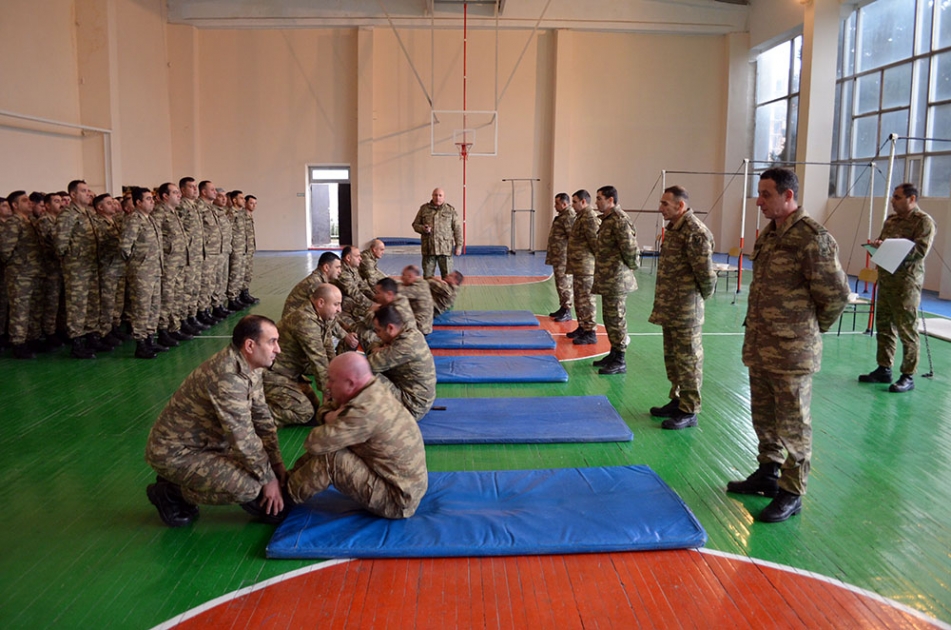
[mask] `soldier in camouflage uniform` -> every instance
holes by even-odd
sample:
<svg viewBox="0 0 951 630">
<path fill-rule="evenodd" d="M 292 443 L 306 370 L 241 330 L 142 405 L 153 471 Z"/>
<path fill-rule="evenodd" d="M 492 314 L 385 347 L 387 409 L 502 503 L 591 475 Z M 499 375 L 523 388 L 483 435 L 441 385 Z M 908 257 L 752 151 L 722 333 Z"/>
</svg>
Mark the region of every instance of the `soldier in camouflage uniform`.
<svg viewBox="0 0 951 630">
<path fill-rule="evenodd" d="M 444 280 L 436 278 L 430 278 L 426 279 L 429 285 L 431 296 L 432 295 L 434 316 L 437 316 L 452 309 L 459 292 L 460 287 L 464 281 L 464 275 L 458 271 L 453 271 Z"/>
<path fill-rule="evenodd" d="M 120 281 L 126 276 L 126 265 L 119 251 L 120 229 L 115 219 L 116 212 L 121 214 L 119 202 L 107 193 L 96 197 L 93 202 L 94 213 L 92 217 L 96 236 L 99 266 L 99 288 L 100 310 L 98 332 L 103 344 L 109 346 L 109 350 L 122 344 L 122 340 L 113 331 L 118 329 L 121 322 L 124 299 L 125 283 Z"/>
<path fill-rule="evenodd" d="M 31 219 L 33 207 L 25 191 L 15 191 L 7 197 L 14 214 L 0 225 L 0 261 L 4 266 L 4 281 L 9 301 L 9 341 L 13 349 L 13 357 L 20 359 L 33 359 L 35 355 L 26 344 L 34 340 L 29 338 L 31 313 L 43 273 L 41 264 L 42 256 L 40 236 Z"/>
<path fill-rule="evenodd" d="M 98 336 L 99 309 L 98 251 L 90 204 L 95 196 L 83 180 L 74 180 L 69 183 L 68 189 L 71 201 L 57 220 L 55 234 L 55 248 L 63 268 L 67 333 L 72 342 L 71 355 L 76 358 L 86 359 L 95 358 L 95 351 L 102 348 L 93 335 Z"/>
<path fill-rule="evenodd" d="M 590 194 L 582 188 L 572 195 L 572 207 L 577 214 L 569 234 L 567 250 L 566 273 L 572 275 L 572 289 L 578 326 L 575 330 L 567 333 L 567 337 L 572 339 L 575 345 L 591 345 L 597 342 L 596 331 L 597 327 L 596 320 L 597 311 L 596 300 L 592 292 L 598 236 L 601 220 L 590 203 Z"/>
<path fill-rule="evenodd" d="M 421 235 L 422 266 L 424 278 L 433 278 L 437 262 L 443 279 L 452 271 L 452 255 L 462 255 L 462 226 L 455 209 L 443 200 L 445 196 L 443 189 L 438 188 L 433 191 L 431 202 L 421 205 L 412 225 L 414 230 Z"/>
<path fill-rule="evenodd" d="M 436 375 L 433 357 L 424 337 L 417 329 L 408 327 L 394 304 L 380 307 L 374 315 L 373 323 L 375 333 L 381 342 L 368 346 L 367 355 L 371 368 L 379 380 L 388 385 L 397 397 L 418 422 L 431 408 L 436 396 Z"/>
<path fill-rule="evenodd" d="M 260 300 L 250 294 L 249 289 L 253 276 L 253 258 L 256 251 L 256 240 L 253 214 L 256 208 L 257 198 L 252 195 L 245 196 L 245 215 L 246 227 L 245 234 L 246 238 L 245 251 L 245 258 L 243 266 L 244 272 L 244 277 L 242 283 L 243 288 L 241 294 L 243 300 L 249 305 L 258 303 Z"/>
<path fill-rule="evenodd" d="M 198 186 L 194 178 L 184 177 L 178 182 L 182 198 L 177 210 L 181 218 L 187 239 L 186 248 L 186 266 L 184 271 L 183 298 L 183 316 L 186 322 L 185 330 L 190 334 L 197 334 L 211 326 L 197 320 L 204 254 L 203 229 L 200 212 L 197 203 L 199 195 Z"/>
<path fill-rule="evenodd" d="M 338 278 L 341 272 L 341 264 L 340 259 L 334 252 L 325 252 L 319 257 L 317 267 L 306 277 L 295 286 L 286 298 L 282 313 L 282 318 L 287 316 L 290 312 L 309 303 L 312 295 L 321 284 L 332 283 Z"/>
<path fill-rule="evenodd" d="M 0 258 L 0 350 L 9 344 L 8 331 L 9 303 L 4 279 L 5 275 L 5 265 Z M 0 230 L 2 230 L 5 222 L 12 218 L 12 210 L 10 205 L 6 198 L 0 197 Z"/>
<path fill-rule="evenodd" d="M 889 391 L 900 393 L 914 389 L 913 375 L 916 371 L 919 357 L 919 336 L 917 328 L 918 312 L 924 278 L 924 260 L 931 248 L 935 234 L 935 222 L 917 206 L 918 190 L 912 184 L 904 183 L 895 188 L 891 202 L 894 213 L 887 218 L 879 238 L 872 243 L 878 247 L 887 238 L 902 238 L 913 242 L 914 246 L 893 274 L 880 267 L 878 271 L 878 294 L 875 314 L 877 330 L 877 368 L 870 373 L 859 376 L 859 382 L 890 383 L 892 376 L 891 369 L 899 338 L 902 342 L 903 352 L 899 379 L 889 387 Z"/>
<path fill-rule="evenodd" d="M 154 206 L 153 194 L 147 189 L 136 187 L 131 191 L 135 210 L 125 222 L 119 245 L 120 252 L 129 265 L 131 320 L 133 335 L 137 345 L 135 357 L 146 359 L 155 358 L 157 352 L 167 350 L 167 346 L 154 343 L 153 336 L 157 329 L 160 311 L 163 243 L 160 226 L 150 216 Z"/>
<path fill-rule="evenodd" d="M 551 226 L 548 239 L 545 263 L 552 266 L 554 279 L 559 300 L 559 309 L 549 314 L 555 321 L 563 322 L 571 320 L 571 311 L 573 304 L 572 284 L 573 280 L 572 275 L 566 272 L 568 243 L 570 233 L 576 216 L 567 193 L 558 193 L 555 198 L 554 207 L 556 214 Z"/>
<path fill-rule="evenodd" d="M 55 234 L 56 222 L 63 209 L 63 205 L 68 202 L 57 193 L 49 193 L 44 197 L 46 212 L 34 222 L 40 237 L 43 256 L 42 265 L 44 271 L 40 286 L 40 295 L 35 316 L 39 318 L 37 322 L 46 339 L 46 349 L 60 348 L 64 343 L 59 334 L 58 323 L 60 311 L 60 302 L 63 292 L 63 280 L 61 264 L 56 254 L 55 245 Z"/>
<path fill-rule="evenodd" d="M 231 309 L 227 295 L 228 276 L 229 272 L 228 267 L 233 246 L 233 224 L 227 208 L 227 197 L 224 189 L 218 188 L 213 208 L 216 215 L 222 244 L 214 290 L 212 296 L 216 311 L 226 316 L 240 309 Z"/>
<path fill-rule="evenodd" d="M 213 324 L 225 318 L 229 314 L 218 309 L 213 312 L 214 304 L 214 293 L 217 281 L 222 253 L 222 245 L 221 232 L 218 222 L 218 216 L 214 209 L 213 204 L 216 197 L 216 190 L 212 182 L 206 180 L 199 183 L 199 192 L 200 196 L 197 205 L 201 219 L 204 249 L 204 257 L 201 269 L 202 278 L 198 302 L 198 320 L 206 324 Z"/>
<path fill-rule="evenodd" d="M 405 329 L 418 329 L 414 312 L 407 297 L 399 291 L 399 285 L 391 278 L 387 277 L 378 281 L 374 286 L 374 303 L 366 320 L 363 324 L 368 333 L 362 340 L 365 346 L 378 340 L 373 332 L 374 328 L 373 314 L 383 306 L 392 305 L 400 315 Z"/>
<path fill-rule="evenodd" d="M 181 192 L 175 184 L 166 181 L 158 189 L 158 202 L 151 214 L 152 219 L 161 231 L 163 248 L 160 308 L 158 323 L 158 344 L 168 347 L 177 346 L 179 342 L 194 339 L 193 335 L 181 327 L 186 316 L 184 305 L 184 276 L 188 261 L 187 237 L 182 219 L 176 209 L 181 204 Z"/>
<path fill-rule="evenodd" d="M 381 239 L 373 239 L 367 248 L 361 252 L 361 261 L 359 269 L 360 276 L 371 286 L 387 275 L 378 269 L 378 262 L 384 254 L 385 250 L 385 245 Z"/>
<path fill-rule="evenodd" d="M 245 275 L 244 269 L 247 245 L 247 214 L 244 208 L 245 202 L 244 194 L 237 189 L 228 194 L 231 204 L 229 211 L 232 230 L 232 244 L 229 258 L 227 288 L 228 308 L 234 311 L 240 310 L 250 305 L 241 300 L 241 288 Z"/>
<path fill-rule="evenodd" d="M 704 302 L 714 291 L 716 280 L 712 257 L 714 242 L 712 233 L 694 214 L 687 204 L 689 197 L 687 191 L 678 185 L 666 189 L 661 198 L 659 209 L 667 224 L 658 264 L 653 308 L 648 321 L 661 326 L 663 331 L 664 362 L 671 387 L 669 394 L 670 402 L 661 407 L 651 407 L 651 415 L 667 418 L 662 424 L 663 429 L 677 430 L 697 425 L 697 415 L 701 409 L 701 389 L 703 374 L 702 326 L 704 322 Z"/>
<path fill-rule="evenodd" d="M 810 467 L 812 435 L 810 409 L 813 375 L 820 367 L 822 348 L 821 334 L 834 324 L 844 309 L 849 292 L 848 280 L 839 263 L 836 242 L 826 229 L 797 206 L 798 177 L 789 169 L 773 168 L 763 172 L 759 179 L 757 205 L 770 222 L 758 236 L 752 256 L 753 278 L 749 293 L 742 358 L 749 370 L 752 422 L 759 441 L 759 468 L 745 480 L 728 482 L 728 492 L 776 496 L 758 517 L 763 522 L 782 522 L 801 510 L 801 495 L 805 494 Z"/>
<path fill-rule="evenodd" d="M 359 267 L 361 260 L 360 250 L 352 246 L 345 246 L 341 253 L 341 271 L 334 283 L 341 291 L 343 299 L 341 322 L 346 329 L 361 336 L 370 325 L 369 318 L 370 310 L 373 304 L 374 291 L 363 279 L 359 274 Z"/>
<path fill-rule="evenodd" d="M 612 352 L 602 363 L 596 362 L 599 367 L 599 374 L 615 374 L 626 373 L 625 351 L 628 344 L 626 312 L 626 300 L 629 293 L 638 288 L 633 271 L 639 267 L 640 255 L 636 239 L 636 233 L 627 215 L 618 204 L 617 190 L 612 186 L 605 186 L 597 190 L 596 204 L 602 215 L 602 221 L 599 229 L 592 292 L 601 295 L 604 321 Z"/>
<path fill-rule="evenodd" d="M 277 323 L 283 351 L 264 375 L 264 388 L 265 396 L 273 417 L 279 426 L 306 424 L 311 423 L 320 404 L 308 379 L 313 378 L 316 388 L 326 396 L 327 367 L 336 354 L 334 338 L 335 318 L 340 311 L 342 298 L 338 288 L 330 284 L 321 284 L 315 290 L 307 304 L 291 311 Z"/>
<path fill-rule="evenodd" d="M 286 471 L 279 449 L 275 424 L 265 401 L 262 384 L 262 371 L 271 365 L 280 351 L 277 328 L 272 321 L 262 316 L 250 315 L 241 319 L 234 329 L 231 343 L 193 371 L 173 396 L 151 430 L 144 458 L 160 477 L 146 489 L 150 501 L 156 506 L 163 521 L 170 527 L 186 526 L 198 516 L 198 504 L 241 504 L 245 510 L 260 518 L 276 522 L 285 514 L 285 502 L 280 487 L 286 480 Z"/>
<path fill-rule="evenodd" d="M 288 493 L 293 501 L 298 503 L 306 501 L 332 484 L 340 492 L 350 497 L 373 514 L 392 519 L 408 518 L 414 514 L 428 487 L 428 477 L 423 440 L 417 424 L 386 385 L 373 375 L 366 359 L 358 353 L 347 353 L 334 359 L 329 366 L 329 387 L 333 398 L 322 405 L 318 413 L 323 425 L 313 428 L 305 442 L 306 453 L 300 457 L 289 474 Z"/>
<path fill-rule="evenodd" d="M 433 331 L 434 304 L 430 284 L 427 280 L 420 277 L 420 269 L 414 265 L 409 265 L 402 270 L 401 283 L 398 292 L 407 298 L 413 313 L 417 327 L 423 335 L 428 335 Z"/>
</svg>

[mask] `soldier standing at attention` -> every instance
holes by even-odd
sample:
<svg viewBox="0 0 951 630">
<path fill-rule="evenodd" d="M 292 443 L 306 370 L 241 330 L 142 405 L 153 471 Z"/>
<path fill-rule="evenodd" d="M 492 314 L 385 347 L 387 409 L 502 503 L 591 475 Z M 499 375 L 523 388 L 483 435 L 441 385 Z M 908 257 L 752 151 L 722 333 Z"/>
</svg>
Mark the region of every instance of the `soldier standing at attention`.
<svg viewBox="0 0 951 630">
<path fill-rule="evenodd" d="M 228 213 L 232 229 L 232 241 L 228 265 L 228 274 L 226 295 L 228 299 L 228 308 L 236 312 L 245 308 L 250 305 L 242 299 L 241 290 L 245 275 L 244 267 L 247 244 L 247 214 L 244 208 L 245 202 L 244 194 L 239 190 L 234 190 L 227 194 L 231 203 Z"/>
<path fill-rule="evenodd" d="M 424 337 L 415 326 L 409 328 L 394 303 L 380 307 L 373 315 L 373 328 L 381 343 L 371 344 L 367 350 L 367 358 L 378 379 L 388 385 L 392 391 L 417 421 L 431 409 L 436 396 L 436 375 L 433 357 Z"/>
<path fill-rule="evenodd" d="M 14 191 L 7 198 L 13 211 L 12 216 L 0 224 L 0 259 L 5 267 L 3 279 L 9 300 L 9 340 L 13 350 L 13 357 L 19 359 L 32 359 L 36 356 L 26 344 L 31 341 L 29 334 L 31 314 L 42 278 L 43 270 L 41 265 L 42 255 L 40 236 L 31 219 L 33 205 L 25 191 Z"/>
<path fill-rule="evenodd" d="M 216 215 L 222 244 L 213 296 L 213 301 L 215 305 L 215 311 L 227 316 L 240 309 L 231 309 L 227 295 L 227 288 L 229 272 L 228 268 L 233 244 L 233 226 L 228 207 L 228 198 L 224 189 L 217 188 L 213 209 Z"/>
<path fill-rule="evenodd" d="M 253 258 L 256 251 L 256 240 L 253 213 L 256 209 L 257 197 L 248 194 L 245 198 L 245 212 L 246 228 L 245 232 L 246 240 L 244 251 L 245 251 L 245 258 L 243 266 L 244 276 L 242 283 L 243 288 L 241 294 L 242 301 L 249 305 L 260 303 L 259 299 L 251 295 L 249 291 L 250 286 L 253 276 Z"/>
<path fill-rule="evenodd" d="M 886 220 L 879 238 L 871 244 L 878 246 L 887 238 L 903 238 L 913 242 L 914 246 L 893 274 L 879 267 L 878 295 L 875 313 L 877 330 L 877 368 L 870 373 L 859 376 L 859 381 L 867 383 L 890 383 L 892 378 L 892 365 L 899 338 L 902 342 L 903 352 L 899 379 L 889 387 L 889 391 L 900 393 L 914 389 L 913 375 L 916 371 L 919 357 L 919 337 L 917 321 L 924 276 L 924 259 L 930 250 L 935 234 L 935 224 L 932 218 L 917 206 L 918 190 L 912 184 L 904 183 L 895 188 L 891 202 L 894 213 Z"/>
<path fill-rule="evenodd" d="M 441 277 L 445 279 L 452 270 L 452 255 L 462 255 L 462 227 L 455 208 L 444 201 L 445 193 L 440 187 L 433 190 L 431 201 L 421 206 L 412 224 L 414 230 L 421 235 L 422 266 L 424 278 L 434 277 L 435 265 L 439 265 Z"/>
<path fill-rule="evenodd" d="M 94 352 L 101 347 L 97 344 L 90 345 L 90 335 L 96 332 L 99 321 L 99 289 L 97 244 L 90 205 L 95 196 L 83 180 L 73 180 L 68 185 L 70 202 L 58 219 L 55 232 L 55 247 L 63 269 L 67 333 L 72 343 L 71 357 L 83 359 L 95 358 Z"/>
<path fill-rule="evenodd" d="M 96 339 L 109 351 L 122 344 L 122 339 L 112 332 L 118 331 L 121 321 L 125 287 L 124 279 L 127 271 L 126 264 L 119 252 L 119 242 L 121 231 L 115 213 L 121 213 L 121 204 L 109 194 L 101 194 L 92 201 L 95 212 L 91 217 L 94 225 L 97 240 L 100 308 L 99 324 Z"/>
<path fill-rule="evenodd" d="M 68 200 L 63 198 L 57 193 L 47 193 L 44 199 L 47 212 L 34 222 L 40 237 L 44 256 L 43 263 L 44 272 L 40 292 L 41 297 L 37 308 L 40 319 L 40 327 L 45 336 L 47 349 L 61 348 L 64 343 L 59 334 L 58 324 L 60 300 L 63 292 L 63 281 L 61 263 L 56 255 L 54 239 L 57 220 Z"/>
<path fill-rule="evenodd" d="M 757 205 L 769 222 L 756 240 L 752 257 L 753 275 L 748 302 L 742 358 L 749 371 L 752 424 L 758 438 L 759 468 L 745 480 L 728 482 L 727 491 L 776 497 L 758 516 L 762 522 L 781 522 L 800 512 L 810 469 L 812 434 L 810 410 L 813 374 L 819 370 L 822 350 L 821 334 L 834 324 L 844 309 L 849 292 L 847 277 L 840 266 L 836 242 L 826 229 L 798 207 L 798 178 L 791 169 L 773 168 L 763 172 L 759 179 Z"/>
<path fill-rule="evenodd" d="M 162 184 L 158 189 L 158 203 L 152 213 L 152 220 L 158 225 L 162 235 L 163 254 L 162 256 L 161 301 L 158 325 L 158 343 L 168 347 L 178 346 L 178 342 L 194 339 L 193 335 L 182 327 L 186 315 L 184 307 L 184 275 L 188 260 L 187 237 L 182 220 L 175 208 L 181 203 L 181 192 L 175 184 L 168 182 Z"/>
<path fill-rule="evenodd" d="M 167 346 L 154 343 L 152 335 L 156 332 L 160 310 L 163 243 L 160 228 L 150 215 L 154 207 L 153 193 L 145 188 L 133 187 L 132 194 L 134 212 L 125 220 L 119 247 L 122 257 L 128 262 L 130 289 L 130 316 L 133 334 L 136 344 L 135 358 L 148 359 L 155 358 L 157 352 L 168 350 Z"/>
<path fill-rule="evenodd" d="M 313 428 L 304 443 L 306 451 L 297 461 L 289 474 L 287 487 L 291 500 L 301 504 L 333 484 L 337 490 L 351 498 L 373 514 L 390 519 L 408 518 L 414 514 L 428 487 L 428 477 L 423 440 L 416 421 L 380 379 L 374 377 L 366 358 L 357 353 L 346 353 L 335 358 L 330 364 L 328 383 L 332 399 L 324 403 L 318 412 L 322 425 Z"/>
<path fill-rule="evenodd" d="M 605 186 L 597 190 L 596 205 L 603 215 L 598 235 L 592 292 L 601 295 L 604 323 L 611 346 L 611 352 L 604 358 L 593 363 L 599 367 L 599 374 L 617 374 L 626 373 L 625 351 L 628 344 L 626 313 L 626 300 L 629 293 L 638 288 L 633 271 L 639 267 L 640 256 L 635 231 L 628 216 L 618 204 L 618 192 L 613 186 Z"/>
<path fill-rule="evenodd" d="M 186 266 L 183 274 L 184 278 L 183 291 L 184 317 L 187 325 L 184 329 L 190 334 L 197 334 L 211 326 L 198 321 L 197 317 L 204 255 L 203 230 L 201 217 L 197 203 L 199 195 L 197 182 L 191 177 L 182 177 L 179 182 L 179 188 L 181 192 L 181 202 L 177 209 L 186 235 Z"/>
<path fill-rule="evenodd" d="M 716 281 L 712 258 L 714 243 L 713 234 L 694 214 L 687 204 L 689 197 L 687 191 L 678 185 L 666 189 L 662 196 L 659 209 L 667 224 L 659 259 L 653 308 L 648 322 L 662 326 L 665 368 L 671 385 L 669 396 L 670 402 L 661 407 L 651 407 L 651 415 L 665 418 L 661 428 L 675 430 L 695 426 L 701 407 L 701 389 L 703 373 L 702 325 L 704 321 L 704 301 L 713 293 Z"/>
<path fill-rule="evenodd" d="M 199 313 L 197 317 L 202 323 L 212 325 L 224 319 L 229 313 L 223 311 L 219 308 L 214 310 L 214 295 L 222 253 L 222 241 L 221 232 L 218 222 L 218 216 L 214 209 L 213 204 L 217 195 L 214 184 L 210 181 L 204 180 L 199 183 L 199 198 L 197 205 L 201 219 L 202 235 L 204 247 L 204 257 L 201 269 L 201 283 L 198 304 Z"/>
<path fill-rule="evenodd" d="M 575 213 L 570 204 L 569 196 L 563 192 L 556 195 L 554 203 L 556 214 L 551 226 L 548 239 L 545 263 L 552 266 L 556 290 L 559 300 L 559 309 L 549 314 L 555 321 L 564 322 L 571 320 L 571 311 L 573 304 L 572 281 L 572 275 L 566 272 L 568 239 L 575 219 Z"/>
<path fill-rule="evenodd" d="M 597 343 L 596 330 L 596 298 L 592 295 L 598 234 L 601 222 L 590 202 L 590 194 L 582 188 L 572 195 L 572 207 L 577 214 L 569 235 L 567 249 L 566 273 L 572 276 L 572 289 L 578 323 L 578 327 L 565 335 L 578 345 L 589 345 Z"/>
<path fill-rule="evenodd" d="M 371 286 L 381 279 L 388 276 L 378 269 L 378 262 L 384 254 L 385 250 L 385 245 L 383 241 L 379 239 L 373 239 L 367 248 L 361 252 L 361 261 L 359 269 L 360 276 Z"/>
<path fill-rule="evenodd" d="M 247 315 L 234 328 L 231 343 L 195 369 L 176 391 L 150 431 L 144 459 L 158 473 L 157 482 L 148 486 L 147 494 L 165 524 L 171 527 L 186 526 L 198 517 L 198 504 L 224 505 L 237 503 L 254 516 L 272 523 L 283 518 L 285 503 L 280 487 L 286 480 L 286 471 L 279 449 L 276 428 L 265 401 L 262 384 L 262 370 L 272 365 L 280 351 L 277 328 L 270 319 L 257 315 Z"/>
</svg>

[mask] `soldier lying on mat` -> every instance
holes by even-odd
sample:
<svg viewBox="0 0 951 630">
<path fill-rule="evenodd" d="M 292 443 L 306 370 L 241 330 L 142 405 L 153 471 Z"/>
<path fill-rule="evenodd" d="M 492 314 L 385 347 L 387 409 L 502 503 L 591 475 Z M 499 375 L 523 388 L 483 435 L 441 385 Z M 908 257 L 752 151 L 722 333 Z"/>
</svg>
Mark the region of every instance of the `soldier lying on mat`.
<svg viewBox="0 0 951 630">
<path fill-rule="evenodd" d="M 384 383 L 374 376 L 365 357 L 357 353 L 346 353 L 335 358 L 330 364 L 328 374 L 328 388 L 332 398 L 323 404 L 317 414 L 324 424 L 314 428 L 305 440 L 306 453 L 300 457 L 289 474 L 287 488 L 291 501 L 304 502 L 333 484 L 336 489 L 351 498 L 376 515 L 394 519 L 411 517 L 429 486 L 423 441 L 417 423 Z"/>
</svg>

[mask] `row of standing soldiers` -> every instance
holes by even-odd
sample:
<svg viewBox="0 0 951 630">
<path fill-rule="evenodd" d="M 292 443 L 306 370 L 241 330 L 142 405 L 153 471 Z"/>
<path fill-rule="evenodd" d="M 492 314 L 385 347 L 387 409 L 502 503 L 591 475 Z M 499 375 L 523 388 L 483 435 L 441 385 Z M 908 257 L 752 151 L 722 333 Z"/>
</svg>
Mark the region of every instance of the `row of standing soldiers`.
<svg viewBox="0 0 951 630">
<path fill-rule="evenodd" d="M 197 335 L 230 314 L 256 302 L 249 292 L 255 248 L 253 213 L 257 200 L 238 191 L 226 193 L 209 181 L 198 182 L 186 176 L 178 184 L 164 183 L 154 191 L 133 186 L 125 204 L 107 194 L 95 195 L 83 180 L 73 180 L 65 192 L 38 196 L 16 191 L 0 202 L 0 270 L 4 279 L 0 299 L 0 330 L 16 358 L 33 359 L 35 352 L 58 348 L 69 341 L 73 358 L 95 358 L 95 352 L 110 351 L 131 337 L 122 324 L 127 321 L 136 344 L 136 357 L 149 358 Z"/>
</svg>

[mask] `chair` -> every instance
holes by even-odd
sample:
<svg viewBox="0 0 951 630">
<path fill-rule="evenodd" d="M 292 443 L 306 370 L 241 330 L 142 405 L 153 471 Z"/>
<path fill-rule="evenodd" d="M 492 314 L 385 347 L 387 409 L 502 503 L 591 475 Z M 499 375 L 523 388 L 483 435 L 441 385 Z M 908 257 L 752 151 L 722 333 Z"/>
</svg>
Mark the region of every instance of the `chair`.
<svg viewBox="0 0 951 630">
<path fill-rule="evenodd" d="M 841 335 L 842 321 L 849 314 L 853 314 L 853 322 L 852 329 L 854 332 L 858 313 L 864 313 L 869 314 L 869 325 L 865 333 L 872 334 L 874 327 L 874 319 L 872 316 L 874 313 L 878 274 L 877 269 L 864 268 L 860 271 L 855 281 L 855 291 L 849 294 L 847 305 L 839 321 L 837 336 Z M 872 286 L 870 299 L 859 296 L 859 283 L 870 283 Z"/>
<path fill-rule="evenodd" d="M 714 269 L 718 278 L 726 278 L 726 288 L 729 292 L 729 281 L 731 277 L 737 278 L 737 288 L 738 290 L 739 268 L 739 259 L 741 252 L 739 247 L 733 247 L 728 251 L 726 263 L 714 263 Z M 730 258 L 736 259 L 736 264 L 730 265 Z M 715 291 L 718 287 L 719 283 L 718 281 Z"/>
</svg>

